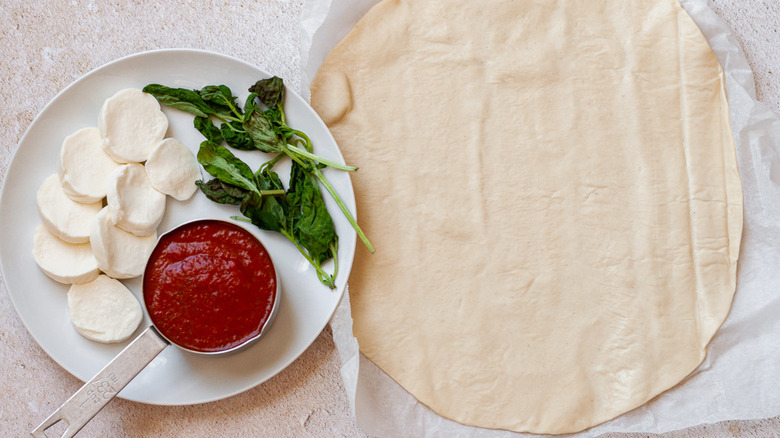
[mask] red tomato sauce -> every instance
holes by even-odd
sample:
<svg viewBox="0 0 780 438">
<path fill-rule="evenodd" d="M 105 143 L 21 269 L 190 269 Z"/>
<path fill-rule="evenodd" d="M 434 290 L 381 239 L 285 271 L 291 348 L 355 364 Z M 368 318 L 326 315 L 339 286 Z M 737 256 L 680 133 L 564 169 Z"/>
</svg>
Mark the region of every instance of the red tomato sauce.
<svg viewBox="0 0 780 438">
<path fill-rule="evenodd" d="M 153 324 L 169 340 L 187 349 L 203 352 L 220 352 L 236 347 L 259 334 L 271 315 L 277 292 L 277 279 L 270 256 L 261 243 L 248 231 L 236 225 L 216 220 L 204 220 L 187 224 L 163 236 L 150 257 L 143 277 L 143 297 Z"/>
</svg>

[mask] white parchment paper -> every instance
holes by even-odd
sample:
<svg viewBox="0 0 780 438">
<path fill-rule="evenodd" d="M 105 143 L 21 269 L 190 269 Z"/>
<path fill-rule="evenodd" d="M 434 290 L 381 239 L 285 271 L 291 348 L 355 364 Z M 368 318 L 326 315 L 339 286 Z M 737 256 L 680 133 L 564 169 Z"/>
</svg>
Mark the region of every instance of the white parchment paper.
<svg viewBox="0 0 780 438">
<path fill-rule="evenodd" d="M 732 127 L 735 138 L 744 194 L 745 219 L 739 264 L 737 293 L 728 318 L 712 341 L 705 361 L 680 384 L 644 405 L 609 422 L 572 436 L 593 437 L 608 432 L 642 432 L 659 433 L 725 420 L 766 418 L 780 415 L 780 223 L 780 118 L 756 99 L 753 75 L 739 44 L 727 24 L 716 15 L 707 0 L 680 0 L 710 42 L 725 71 Z M 369 435 L 393 437 L 412 436 L 529 437 L 533 435 L 463 426 L 439 416 L 420 403 L 359 352 L 357 341 L 353 336 L 349 297 L 347 292 L 331 322 L 335 342 L 342 361 L 342 377 L 359 427 Z M 327 54 L 378 0 L 305 0 L 302 15 L 301 40 L 303 67 L 301 90 L 308 97 L 309 83 Z"/>
</svg>

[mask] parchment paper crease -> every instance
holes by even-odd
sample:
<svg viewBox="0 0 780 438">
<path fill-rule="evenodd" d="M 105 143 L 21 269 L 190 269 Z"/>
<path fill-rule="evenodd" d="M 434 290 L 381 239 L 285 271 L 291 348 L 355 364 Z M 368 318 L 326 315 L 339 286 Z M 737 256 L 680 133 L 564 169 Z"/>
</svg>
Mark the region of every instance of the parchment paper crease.
<svg viewBox="0 0 780 438">
<path fill-rule="evenodd" d="M 709 41 L 725 71 L 731 118 L 744 192 L 745 218 L 738 273 L 737 293 L 729 316 L 710 344 L 708 355 L 704 362 L 680 384 L 644 405 L 609 422 L 574 435 L 578 437 L 595 437 L 607 432 L 638 432 L 661 433 L 726 420 L 769 418 L 780 414 L 780 393 L 776 385 L 780 380 L 780 261 L 780 118 L 756 99 L 753 75 L 740 46 L 727 24 L 718 17 L 706 0 L 680 0 Z M 420 403 L 359 352 L 357 341 L 352 334 L 352 324 L 348 290 L 330 323 L 341 360 L 344 384 L 359 427 L 372 436 L 529 437 L 534 435 L 468 427 L 442 418 Z M 377 0 L 304 0 L 301 25 L 302 94 L 308 98 L 310 82 L 328 52 L 338 43 Z"/>
</svg>

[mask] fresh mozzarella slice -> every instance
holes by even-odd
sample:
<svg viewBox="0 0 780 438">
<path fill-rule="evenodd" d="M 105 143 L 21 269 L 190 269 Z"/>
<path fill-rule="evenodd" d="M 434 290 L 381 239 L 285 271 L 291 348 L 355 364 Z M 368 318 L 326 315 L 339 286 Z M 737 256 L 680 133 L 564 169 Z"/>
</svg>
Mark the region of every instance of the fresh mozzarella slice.
<svg viewBox="0 0 780 438">
<path fill-rule="evenodd" d="M 114 225 L 109 214 L 108 207 L 104 207 L 97 215 L 91 226 L 90 235 L 90 243 L 99 267 L 102 271 L 113 278 L 122 279 L 136 277 L 143 273 L 146 263 L 157 241 L 156 233 L 145 236 L 137 236 Z"/>
<path fill-rule="evenodd" d="M 40 269 L 48 276 L 58 282 L 76 284 L 88 282 L 96 278 L 99 273 L 98 264 L 89 243 L 74 244 L 63 241 L 48 231 L 45 226 L 39 225 L 35 233 L 33 241 L 33 256 Z"/>
<path fill-rule="evenodd" d="M 125 89 L 118 92 L 104 102 L 99 115 L 98 125 L 104 140 L 103 146 L 106 153 L 115 160 L 122 163 L 139 162 L 145 161 L 152 150 L 164 137 L 168 127 L 168 119 L 161 110 L 158 102 L 153 96 L 138 89 Z"/>
<path fill-rule="evenodd" d="M 57 162 L 58 174 L 62 188 L 67 195 L 75 201 L 89 203 L 101 201 L 106 195 L 106 189 L 110 173 L 120 165 L 105 153 L 103 149 L 103 139 L 98 128 L 83 128 L 66 137 L 61 147 Z"/>
<path fill-rule="evenodd" d="M 71 321 L 78 333 L 91 340 L 106 343 L 120 342 L 130 337 L 138 327 L 142 319 L 142 311 L 139 302 L 130 290 L 117 280 L 104 275 L 100 275 L 90 282 L 71 286 L 67 294 L 67 298 Z"/>
<path fill-rule="evenodd" d="M 65 241 L 71 243 L 86 243 L 89 239 L 89 230 L 91 222 L 102 207 L 101 202 L 89 203 L 90 204 L 77 202 L 67 196 L 61 186 L 57 174 L 53 174 L 44 180 L 37 193 L 36 199 L 39 215 L 48 231 Z"/>
<path fill-rule="evenodd" d="M 161 192 L 171 196 L 180 201 L 189 199 L 197 189 L 195 182 L 201 178 L 199 166 L 193 154 L 185 145 L 173 138 L 168 138 L 161 141 L 150 154 L 145 164 L 147 175 L 153 187 Z"/>
<path fill-rule="evenodd" d="M 124 230 L 139 236 L 144 236 L 154 233 L 164 214 L 166 202 L 166 195 L 155 189 L 150 182 L 143 165 L 133 163 L 121 166 L 112 173 L 107 192 L 107 204 L 113 223 Z"/>
</svg>

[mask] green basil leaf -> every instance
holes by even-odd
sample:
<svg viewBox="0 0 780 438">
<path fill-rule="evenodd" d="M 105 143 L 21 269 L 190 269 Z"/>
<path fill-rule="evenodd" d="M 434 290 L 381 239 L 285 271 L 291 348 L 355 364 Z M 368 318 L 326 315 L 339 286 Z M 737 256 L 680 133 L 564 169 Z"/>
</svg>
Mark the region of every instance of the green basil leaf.
<svg viewBox="0 0 780 438">
<path fill-rule="evenodd" d="M 243 200 L 240 208 L 242 213 L 251 220 L 253 224 L 265 230 L 283 232 L 289 235 L 289 229 L 287 219 L 287 205 L 285 196 L 260 196 L 255 193 L 253 193 Z M 270 190 L 284 190 L 283 185 L 277 173 L 269 170 L 261 170 L 255 173 L 255 181 L 257 186 L 261 191 Z"/>
<path fill-rule="evenodd" d="M 225 142 L 230 146 L 236 149 L 243 150 L 255 150 L 256 148 L 252 139 L 244 130 L 243 125 L 239 122 L 230 121 L 223 123 L 220 127 L 221 134 Z"/>
<path fill-rule="evenodd" d="M 197 130 L 203 134 L 206 139 L 216 144 L 221 144 L 224 140 L 223 136 L 219 127 L 218 129 L 209 118 L 198 116 L 194 118 L 194 126 Z"/>
<path fill-rule="evenodd" d="M 152 95 L 163 105 L 177 109 L 202 117 L 208 117 L 214 114 L 214 110 L 204 101 L 196 91 L 180 88 L 173 88 L 157 84 L 149 84 L 143 88 L 143 91 Z"/>
<path fill-rule="evenodd" d="M 235 102 L 237 98 L 233 96 L 231 91 L 226 85 L 208 85 L 200 90 L 199 93 L 200 97 L 212 107 L 217 113 L 227 115 L 233 115 L 233 108 L 238 108 Z"/>
<path fill-rule="evenodd" d="M 254 176 L 248 165 L 235 156 L 226 148 L 207 140 L 201 143 L 199 149 L 197 156 L 198 161 L 208 173 L 224 182 L 256 193 L 258 190 L 254 182 Z"/>
<path fill-rule="evenodd" d="M 289 208 L 289 220 L 293 234 L 299 242 L 307 251 L 312 259 L 320 264 L 333 257 L 332 249 L 336 246 L 338 239 L 332 218 L 325 205 L 318 185 L 314 177 L 294 162 L 292 166 L 288 192 L 286 196 Z"/>
<path fill-rule="evenodd" d="M 254 112 L 260 110 L 255 100 L 257 96 L 255 93 L 251 93 L 245 100 L 244 109 L 244 113 L 245 115 L 244 120 L 247 120 L 250 115 Z"/>
</svg>

